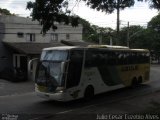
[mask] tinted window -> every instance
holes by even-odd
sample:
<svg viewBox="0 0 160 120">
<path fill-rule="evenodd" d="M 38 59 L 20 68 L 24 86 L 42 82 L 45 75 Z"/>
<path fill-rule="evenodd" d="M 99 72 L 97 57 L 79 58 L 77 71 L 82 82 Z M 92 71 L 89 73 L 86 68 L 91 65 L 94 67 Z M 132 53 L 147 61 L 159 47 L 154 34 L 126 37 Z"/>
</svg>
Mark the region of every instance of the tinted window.
<svg viewBox="0 0 160 120">
<path fill-rule="evenodd" d="M 60 61 L 65 61 L 66 60 L 68 55 L 68 51 L 58 50 L 46 50 L 48 51 L 43 51 L 41 56 L 41 60 L 47 60 Z"/>
<path fill-rule="evenodd" d="M 67 88 L 73 87 L 78 85 L 80 81 L 81 75 L 82 66 L 83 58 L 83 51 L 77 50 L 73 50 L 75 51 L 71 51 L 70 56 L 69 66 L 68 70 L 67 81 Z"/>
<path fill-rule="evenodd" d="M 136 52 L 130 51 L 114 51 L 106 50 L 108 51 L 104 50 L 90 50 L 86 51 L 85 67 L 95 67 L 100 66 L 105 64 L 106 65 L 119 65 L 136 64 L 145 63 L 149 63 L 150 57 L 149 58 L 149 53 Z"/>
</svg>

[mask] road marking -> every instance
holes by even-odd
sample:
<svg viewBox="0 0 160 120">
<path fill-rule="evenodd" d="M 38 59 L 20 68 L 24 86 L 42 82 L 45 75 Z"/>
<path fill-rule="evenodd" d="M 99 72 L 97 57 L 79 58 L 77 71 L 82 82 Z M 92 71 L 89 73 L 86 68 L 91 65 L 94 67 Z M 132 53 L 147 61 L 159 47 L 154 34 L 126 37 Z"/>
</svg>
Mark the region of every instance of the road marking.
<svg viewBox="0 0 160 120">
<path fill-rule="evenodd" d="M 75 109 L 71 109 L 66 111 L 62 111 L 62 112 L 55 113 L 58 115 L 58 114 L 63 114 L 74 111 Z M 76 108 L 77 109 L 77 108 Z"/>
</svg>

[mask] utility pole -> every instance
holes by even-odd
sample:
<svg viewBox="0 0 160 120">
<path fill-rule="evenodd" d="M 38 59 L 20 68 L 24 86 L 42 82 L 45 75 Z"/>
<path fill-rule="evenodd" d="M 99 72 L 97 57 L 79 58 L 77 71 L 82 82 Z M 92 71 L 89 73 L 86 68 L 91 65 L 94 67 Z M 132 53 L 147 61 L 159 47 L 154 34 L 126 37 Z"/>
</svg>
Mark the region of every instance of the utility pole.
<svg viewBox="0 0 160 120">
<path fill-rule="evenodd" d="M 127 47 L 129 47 L 130 38 L 129 33 L 129 26 L 130 26 L 128 21 L 127 33 Z"/>
<path fill-rule="evenodd" d="M 102 31 L 100 31 L 99 36 L 99 45 L 103 44 L 102 43 Z"/>
<path fill-rule="evenodd" d="M 117 33 L 119 33 L 119 25 L 120 27 L 119 20 L 120 15 L 119 17 L 120 11 L 120 0 L 117 0 Z"/>
<path fill-rule="evenodd" d="M 120 0 L 117 0 L 117 36 L 116 45 L 120 44 L 119 43 L 119 34 L 120 24 L 119 20 L 120 22 L 119 18 L 120 20 Z"/>
<path fill-rule="evenodd" d="M 112 36 L 110 34 L 110 43 L 111 47 L 113 44 L 112 40 Z"/>
</svg>

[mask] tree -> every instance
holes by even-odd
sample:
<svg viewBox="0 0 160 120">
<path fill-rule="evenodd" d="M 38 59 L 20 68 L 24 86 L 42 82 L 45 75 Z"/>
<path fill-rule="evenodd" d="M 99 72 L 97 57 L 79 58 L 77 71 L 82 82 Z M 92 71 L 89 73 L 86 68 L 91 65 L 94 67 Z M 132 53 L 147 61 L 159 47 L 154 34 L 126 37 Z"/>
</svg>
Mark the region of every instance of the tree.
<svg viewBox="0 0 160 120">
<path fill-rule="evenodd" d="M 89 40 L 89 39 L 92 33 L 93 35 L 94 31 L 94 30 L 89 22 L 84 19 L 80 18 L 79 19 L 79 23 L 82 24 L 83 28 L 82 37 L 83 40 L 90 42 L 92 42 L 92 40 Z"/>
<path fill-rule="evenodd" d="M 83 32 L 82 34 L 83 40 L 87 41 L 88 42 L 98 43 L 97 44 L 99 43 L 100 34 L 102 37 L 102 42 L 106 44 L 109 44 L 109 41 L 110 33 L 114 30 L 110 28 L 105 28 L 94 25 L 92 25 L 87 21 L 85 19 L 79 18 L 79 23 L 82 24 L 83 28 Z"/>
<path fill-rule="evenodd" d="M 134 5 L 135 1 L 136 0 L 82 0 L 86 2 L 89 7 L 90 5 L 90 8 L 95 9 L 99 11 L 105 12 L 111 14 L 109 13 L 113 13 L 116 9 L 117 11 L 117 32 L 119 32 L 119 18 L 120 10 L 122 10 L 126 8 L 126 7 L 130 7 Z"/>
<path fill-rule="evenodd" d="M 55 24 L 55 22 L 64 22 L 65 24 L 69 24 L 70 21 L 73 27 L 74 26 L 78 25 L 78 17 L 70 16 L 71 11 L 68 10 L 68 5 L 69 7 L 68 0 L 35 0 L 35 2 L 31 2 L 31 1 L 27 3 L 27 9 L 32 9 L 32 11 L 31 15 L 33 19 L 34 20 L 38 20 L 41 24 L 43 29 L 42 30 L 43 33 L 46 33 L 51 27 L 54 31 L 57 28 Z M 87 5 L 94 9 L 108 13 L 113 13 L 116 9 L 117 11 L 117 31 L 119 31 L 119 11 L 125 9 L 126 7 L 130 7 L 134 5 L 134 1 L 136 0 L 82 0 L 82 1 L 86 2 Z M 77 0 L 75 1 L 80 2 L 81 0 Z"/>
<path fill-rule="evenodd" d="M 142 1 L 143 3 L 143 1 L 147 2 L 148 1 L 150 6 L 150 8 L 154 8 L 155 9 L 160 10 L 160 0 L 138 0 L 138 1 Z"/>
<path fill-rule="evenodd" d="M 133 41 L 138 40 L 140 39 L 138 38 L 141 34 L 141 33 L 144 29 L 144 28 L 140 26 L 133 25 L 129 27 L 129 30 L 128 29 L 128 27 L 123 27 L 120 32 L 119 35 L 119 41 L 120 45 L 125 46 L 127 46 L 127 42 L 128 38 L 127 37 L 129 37 L 129 44 L 130 42 L 131 48 L 132 46 Z M 129 35 L 130 36 L 127 36 L 128 34 L 129 31 Z"/>
<path fill-rule="evenodd" d="M 39 21 L 42 26 L 42 33 L 46 34 L 45 33 L 51 28 L 54 30 L 57 29 L 56 22 L 60 22 L 59 23 L 63 22 L 65 24 L 69 24 L 70 21 L 73 27 L 74 26 L 78 25 L 78 17 L 70 16 L 70 11 L 66 8 L 68 8 L 68 4 L 67 0 L 35 0 L 35 2 L 31 2 L 31 1 L 27 3 L 27 9 L 31 10 L 32 8 L 32 12 L 31 15 L 33 20 L 35 20 Z M 66 10 L 63 10 L 64 9 Z"/>
<path fill-rule="evenodd" d="M 151 21 L 149 21 L 148 26 L 148 28 L 153 29 L 156 31 L 160 31 L 160 12 L 159 14 L 151 19 Z"/>
<path fill-rule="evenodd" d="M 13 15 L 15 14 L 11 14 L 9 10 L 5 9 L 1 9 L 0 7 L 0 13 L 4 15 Z"/>
<path fill-rule="evenodd" d="M 150 1 L 150 7 L 152 8 L 156 8 L 154 9 L 160 10 L 160 0 L 148 0 L 146 1 Z"/>
<path fill-rule="evenodd" d="M 57 22 L 64 22 L 62 23 L 67 24 L 71 23 L 73 27 L 78 25 L 78 17 L 73 15 L 71 15 L 71 11 L 67 9 L 69 5 L 68 0 L 35 0 L 35 2 L 31 2 L 31 1 L 27 3 L 27 9 L 32 10 L 31 15 L 33 19 L 39 21 L 42 26 L 42 33 L 46 34 L 45 33 L 51 28 L 54 30 L 58 28 L 57 27 L 55 24 Z M 130 7 L 134 5 L 135 1 L 149 1 L 151 7 L 159 10 L 160 8 L 160 1 L 158 0 L 76 0 L 76 2 L 84 1 L 90 8 L 110 14 L 114 12 L 115 11 L 117 11 L 117 33 L 119 30 L 119 12 L 127 7 Z"/>
<path fill-rule="evenodd" d="M 159 35 L 160 29 L 160 12 L 159 14 L 151 19 L 148 23 L 148 28 L 147 28 L 150 32 L 151 40 L 152 38 L 152 43 L 151 44 L 153 45 L 152 50 L 159 51 L 160 51 L 160 33 Z"/>
<path fill-rule="evenodd" d="M 160 51 L 160 34 L 156 31 L 154 29 L 148 28 L 144 28 L 140 26 L 130 26 L 129 29 L 130 39 L 129 43 L 130 41 L 130 48 L 134 48 L 138 49 L 136 48 L 147 49 L 156 51 Z M 122 28 L 119 34 L 120 45 L 125 46 L 126 46 L 127 42 L 127 29 L 129 28 L 125 27 L 123 28 Z"/>
</svg>

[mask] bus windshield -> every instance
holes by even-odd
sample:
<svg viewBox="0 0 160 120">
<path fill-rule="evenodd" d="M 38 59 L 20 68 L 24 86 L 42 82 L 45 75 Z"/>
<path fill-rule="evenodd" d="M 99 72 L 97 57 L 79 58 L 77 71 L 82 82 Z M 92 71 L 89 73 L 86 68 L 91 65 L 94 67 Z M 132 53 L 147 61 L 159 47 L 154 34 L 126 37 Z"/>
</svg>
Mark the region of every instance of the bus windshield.
<svg viewBox="0 0 160 120">
<path fill-rule="evenodd" d="M 67 59 L 68 53 L 67 51 L 61 50 L 49 50 L 47 51 L 43 51 L 41 56 L 41 60 L 45 60 L 58 61 L 65 61 Z"/>
<path fill-rule="evenodd" d="M 58 87 L 64 87 L 64 83 L 65 83 L 63 75 L 61 66 L 62 62 L 66 61 L 67 60 L 68 52 L 66 51 L 44 51 L 42 54 L 40 62 L 37 68 L 36 81 L 37 84 L 42 86 L 46 86 L 48 88 L 48 92 L 52 92 Z"/>
<path fill-rule="evenodd" d="M 36 82 L 40 82 L 41 80 L 42 84 L 44 80 L 45 84 L 47 82 L 52 82 L 52 84 L 54 84 L 56 86 L 61 86 L 62 82 L 61 81 L 61 74 L 60 70 L 61 72 L 60 68 L 61 64 L 60 62 L 55 63 L 53 62 L 42 62 L 39 64 L 37 76 L 37 80 L 40 80 Z"/>
</svg>

